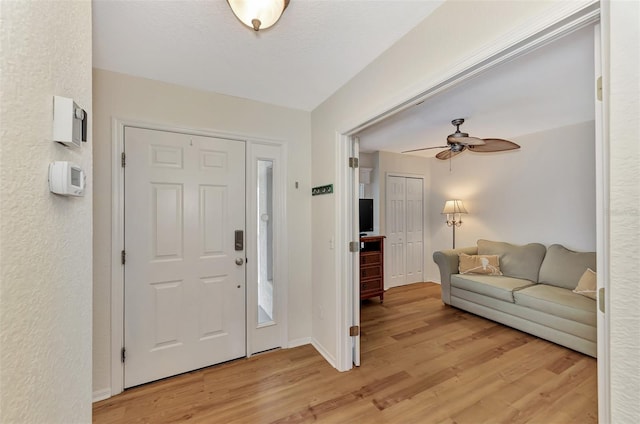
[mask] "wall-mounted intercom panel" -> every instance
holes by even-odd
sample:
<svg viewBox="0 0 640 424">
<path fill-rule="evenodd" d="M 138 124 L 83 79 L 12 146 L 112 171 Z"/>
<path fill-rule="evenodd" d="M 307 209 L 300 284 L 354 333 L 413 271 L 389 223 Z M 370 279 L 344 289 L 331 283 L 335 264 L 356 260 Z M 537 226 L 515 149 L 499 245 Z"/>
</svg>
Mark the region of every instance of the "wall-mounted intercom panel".
<svg viewBox="0 0 640 424">
<path fill-rule="evenodd" d="M 69 147 L 80 147 L 82 142 L 87 142 L 87 113 L 75 103 L 72 99 L 59 96 L 54 96 L 53 131 L 53 140 Z"/>
</svg>

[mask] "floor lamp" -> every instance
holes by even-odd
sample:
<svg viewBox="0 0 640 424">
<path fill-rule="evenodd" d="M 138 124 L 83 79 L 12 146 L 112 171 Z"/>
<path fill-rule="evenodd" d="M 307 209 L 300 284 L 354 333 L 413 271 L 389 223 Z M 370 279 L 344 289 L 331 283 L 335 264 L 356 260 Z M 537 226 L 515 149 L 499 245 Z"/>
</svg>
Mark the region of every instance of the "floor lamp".
<svg viewBox="0 0 640 424">
<path fill-rule="evenodd" d="M 462 200 L 447 200 L 444 207 L 442 214 L 447 214 L 447 225 L 453 228 L 453 249 L 455 249 L 455 229 L 462 224 L 461 218 L 461 214 L 465 214 L 468 213 L 463 204 Z"/>
</svg>

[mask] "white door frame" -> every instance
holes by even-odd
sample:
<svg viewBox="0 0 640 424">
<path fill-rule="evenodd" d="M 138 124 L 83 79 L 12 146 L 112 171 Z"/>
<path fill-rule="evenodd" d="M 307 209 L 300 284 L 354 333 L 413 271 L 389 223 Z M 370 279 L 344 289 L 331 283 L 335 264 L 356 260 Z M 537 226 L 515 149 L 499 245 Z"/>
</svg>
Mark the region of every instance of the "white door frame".
<svg viewBox="0 0 640 424">
<path fill-rule="evenodd" d="M 610 332 L 608 315 L 609 307 L 608 301 L 609 295 L 608 291 L 610 271 L 609 264 L 609 224 L 608 213 L 610 209 L 609 200 L 609 167 L 608 118 L 605 114 L 608 110 L 607 98 L 602 95 L 602 101 L 595 100 L 595 121 L 596 135 L 595 139 L 596 161 L 596 202 L 598 206 L 596 212 L 596 229 L 597 251 L 603 253 L 597 255 L 598 304 L 597 319 L 598 388 L 598 399 L 599 421 L 605 423 L 610 422 L 610 392 L 609 365 L 610 361 L 609 344 L 609 336 Z M 608 44 L 603 39 L 601 24 L 597 24 L 594 30 L 595 64 L 595 79 L 599 77 L 606 81 L 609 79 L 608 68 L 603 67 L 605 49 Z M 604 13 L 609 13 L 605 8 Z"/>
<path fill-rule="evenodd" d="M 343 194 L 336 196 L 336 230 L 335 237 L 337 246 L 346 246 L 351 236 L 352 205 L 347 195 L 352 182 L 347 165 L 351 137 L 368 127 L 415 105 L 455 85 L 470 79 L 479 73 L 522 55 L 574 31 L 599 21 L 601 13 L 600 1 L 592 0 L 588 2 L 561 2 L 525 25 L 499 39 L 462 62 L 450 67 L 450 71 L 440 79 L 424 81 L 420 87 L 407 92 L 402 92 L 387 102 L 374 114 L 351 118 L 350 122 L 335 132 L 336 191 Z M 352 255 L 345 249 L 335 249 L 337 320 L 336 367 L 340 372 L 352 369 L 352 352 L 348 330 L 352 307 L 350 296 L 345 295 L 352 290 L 353 280 L 350 260 Z M 610 407 L 608 379 L 603 376 L 609 370 L 609 356 L 598 360 L 598 367 L 605 371 L 598 376 L 599 422 L 610 422 Z M 597 219 L 597 232 L 602 235 L 597 247 L 599 256 L 609 257 L 609 234 L 603 230 L 603 219 Z M 609 351 L 609 334 L 604 332 L 608 324 L 598 329 L 598 351 Z M 599 216 L 606 210 L 610 187 L 605 186 L 596 202 Z M 601 161 L 597 166 L 597 181 L 608 181 L 605 174 L 608 159 L 605 154 L 597 157 Z M 601 132 L 602 150 L 607 153 L 609 142 L 605 124 Z M 610 275 L 609 265 L 606 261 L 598 271 L 605 275 Z M 607 55 L 603 54 L 603 71 L 607 68 Z M 605 314 L 603 321 L 609 321 Z"/>
<path fill-rule="evenodd" d="M 124 247 L 124 169 L 121 165 L 122 155 L 124 151 L 124 127 L 131 127 L 227 139 L 245 142 L 248 151 L 253 144 L 267 144 L 282 147 L 283 169 L 283 176 L 282 181 L 286 182 L 286 143 L 282 141 L 211 130 L 180 127 L 123 118 L 112 118 L 112 154 L 111 161 L 112 181 L 112 195 L 111 210 L 112 214 L 111 231 L 111 339 L 110 355 L 111 361 L 111 380 L 109 397 L 121 393 L 124 389 L 124 366 L 121 360 L 121 352 L 124 342 L 124 269 L 121 263 L 121 252 Z M 275 266 L 282 273 L 280 279 L 283 292 L 288 294 L 288 271 L 287 254 L 280 254 L 278 258 L 274 256 Z M 284 223 L 281 227 L 282 234 L 274 236 L 274 243 L 280 243 L 279 251 L 287 252 L 286 213 L 283 211 Z M 283 299 L 281 316 L 283 320 L 282 346 L 287 348 L 287 329 L 286 298 Z M 282 196 L 278 205 L 286 212 L 286 185 L 281 188 Z M 247 265 L 247 275 L 251 274 L 249 268 L 258 266 L 256 260 L 253 257 Z M 247 355 L 249 351 L 249 341 L 247 337 Z"/>
<path fill-rule="evenodd" d="M 361 329 L 360 308 L 361 304 L 360 297 L 360 253 L 352 254 L 352 278 L 354 282 L 351 293 L 353 297 L 349 303 L 353 306 L 351 314 L 351 326 L 355 326 Z M 351 228 L 352 239 L 359 241 L 360 237 L 359 225 L 355 225 L 359 222 L 359 187 L 360 181 L 359 168 L 351 168 L 352 176 L 351 178 L 352 182 L 349 194 L 351 198 L 352 207 Z M 351 337 L 352 359 L 353 365 L 357 366 L 361 366 L 361 354 L 360 335 L 361 331 L 358 331 L 356 336 Z M 351 156 L 359 160 L 360 156 L 359 151 L 359 137 L 352 137 L 351 147 L 352 151 Z"/>
</svg>

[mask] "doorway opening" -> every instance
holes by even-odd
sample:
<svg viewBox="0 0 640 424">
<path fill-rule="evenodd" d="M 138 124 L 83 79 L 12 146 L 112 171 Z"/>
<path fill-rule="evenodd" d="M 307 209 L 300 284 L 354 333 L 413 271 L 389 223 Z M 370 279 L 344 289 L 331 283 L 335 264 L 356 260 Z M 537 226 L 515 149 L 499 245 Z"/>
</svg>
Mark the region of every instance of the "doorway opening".
<svg viewBox="0 0 640 424">
<path fill-rule="evenodd" d="M 504 48 L 496 53 L 491 54 L 476 63 L 468 64 L 452 71 L 450 76 L 402 103 L 391 104 L 389 108 L 352 128 L 341 132 L 338 138 L 337 163 L 346 163 L 351 150 L 343 146 L 351 144 L 357 134 L 359 138 L 363 130 L 387 118 L 411 107 L 455 85 L 469 80 L 481 72 L 492 68 L 513 58 L 530 52 L 541 46 L 584 27 L 598 22 L 600 14 L 599 4 L 593 3 L 569 14 L 560 13 L 543 28 L 534 33 L 521 38 L 510 36 L 504 44 Z M 607 161 L 606 138 L 596 116 L 596 178 L 599 192 L 596 203 L 597 238 L 596 247 L 603 278 L 602 285 L 607 286 L 608 267 L 604 259 L 607 255 L 607 235 L 602 228 L 606 225 L 604 211 L 608 208 L 606 193 L 608 189 L 604 184 L 607 172 L 606 167 Z M 354 358 L 352 353 L 360 350 L 355 348 L 347 349 L 349 337 L 348 332 L 340 329 L 338 349 L 338 369 L 343 370 L 351 369 L 353 363 L 358 363 L 360 358 Z M 357 268 L 353 255 L 345 255 L 339 259 L 342 279 L 338 289 L 338 293 L 347 293 L 356 280 L 352 271 Z M 608 324 L 603 314 L 598 312 L 598 363 L 607 364 Z M 600 409 L 602 418 L 608 416 L 609 406 L 607 387 L 603 387 L 606 382 L 606 378 L 601 371 L 604 367 L 599 367 L 599 398 L 602 406 Z M 349 190 L 354 177 L 345 169 L 338 172 L 338 190 Z M 352 216 L 353 205 L 350 199 L 341 198 L 337 200 L 338 208 L 338 216 L 347 217 Z M 345 237 L 352 234 L 353 223 L 345 219 L 338 222 L 336 237 Z M 359 319 L 348 319 L 350 311 L 354 310 L 353 305 L 342 302 L 341 312 L 347 329 L 350 322 L 359 321 Z M 601 42 L 600 37 L 596 35 L 596 50 Z"/>
</svg>

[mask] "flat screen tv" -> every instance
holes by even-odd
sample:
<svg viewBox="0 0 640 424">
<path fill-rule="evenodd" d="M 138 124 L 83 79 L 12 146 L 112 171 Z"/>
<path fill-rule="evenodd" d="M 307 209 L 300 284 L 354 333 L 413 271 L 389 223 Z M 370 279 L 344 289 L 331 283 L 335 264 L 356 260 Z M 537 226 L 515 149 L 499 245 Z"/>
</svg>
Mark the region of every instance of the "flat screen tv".
<svg viewBox="0 0 640 424">
<path fill-rule="evenodd" d="M 359 199 L 359 232 L 361 233 L 374 231 L 374 220 L 373 203 L 373 199 Z"/>
</svg>

